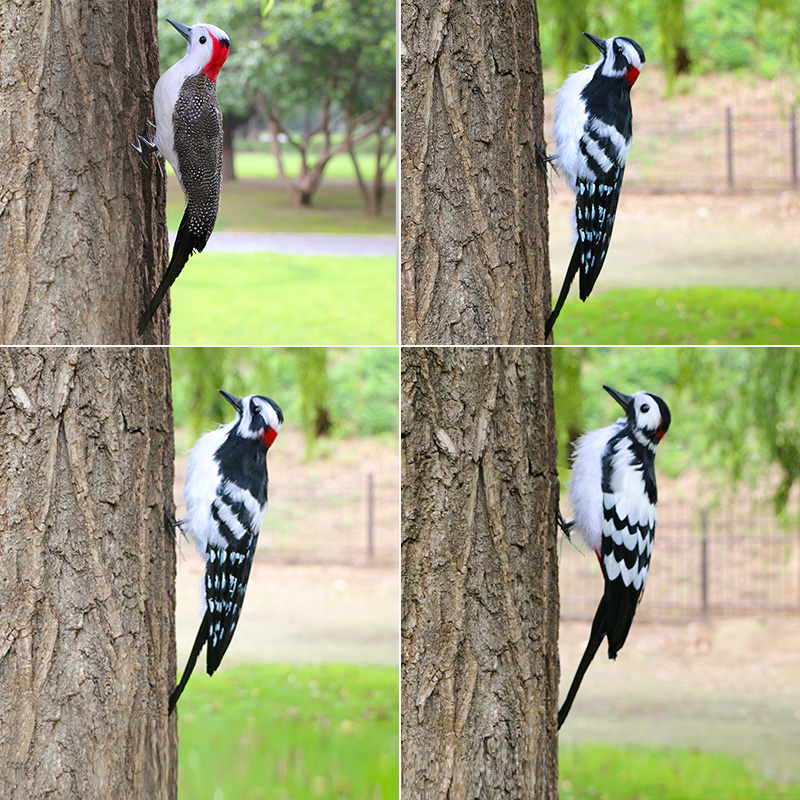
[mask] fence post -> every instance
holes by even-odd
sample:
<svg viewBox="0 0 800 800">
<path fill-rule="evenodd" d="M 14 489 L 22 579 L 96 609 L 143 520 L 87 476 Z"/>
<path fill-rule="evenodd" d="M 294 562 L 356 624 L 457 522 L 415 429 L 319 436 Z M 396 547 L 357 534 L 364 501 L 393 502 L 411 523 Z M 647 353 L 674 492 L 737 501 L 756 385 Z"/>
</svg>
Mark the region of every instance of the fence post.
<svg viewBox="0 0 800 800">
<path fill-rule="evenodd" d="M 797 141 L 796 106 L 792 103 L 790 113 L 790 123 L 789 127 L 790 133 L 791 176 L 791 182 L 792 188 L 797 188 L 798 184 L 798 164 Z"/>
<path fill-rule="evenodd" d="M 708 510 L 706 506 L 701 509 L 701 591 L 702 613 L 705 618 L 708 613 Z"/>
<path fill-rule="evenodd" d="M 367 496 L 367 506 L 368 517 L 367 521 L 368 547 L 368 557 L 370 561 L 374 561 L 375 556 L 374 533 L 374 475 L 371 471 L 368 475 Z"/>
<path fill-rule="evenodd" d="M 729 189 L 733 189 L 734 185 L 734 178 L 733 165 L 734 161 L 733 150 L 733 133 L 732 110 L 730 106 L 726 106 L 726 132 L 727 154 L 727 176 Z"/>
</svg>

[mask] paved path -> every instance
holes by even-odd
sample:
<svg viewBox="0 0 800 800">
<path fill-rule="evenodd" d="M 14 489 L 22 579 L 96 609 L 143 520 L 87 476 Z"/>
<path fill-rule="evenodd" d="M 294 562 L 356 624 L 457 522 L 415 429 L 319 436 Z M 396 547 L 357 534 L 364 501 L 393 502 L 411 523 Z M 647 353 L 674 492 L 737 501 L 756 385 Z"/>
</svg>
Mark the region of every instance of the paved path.
<svg viewBox="0 0 800 800">
<path fill-rule="evenodd" d="M 291 233 L 266 233 L 226 232 L 220 231 L 212 234 L 204 252 L 231 252 L 236 253 L 269 251 L 267 252 L 315 256 L 339 256 L 396 257 L 396 241 L 393 235 L 358 235 Z M 170 232 L 170 247 L 174 243 L 175 233 Z"/>
</svg>

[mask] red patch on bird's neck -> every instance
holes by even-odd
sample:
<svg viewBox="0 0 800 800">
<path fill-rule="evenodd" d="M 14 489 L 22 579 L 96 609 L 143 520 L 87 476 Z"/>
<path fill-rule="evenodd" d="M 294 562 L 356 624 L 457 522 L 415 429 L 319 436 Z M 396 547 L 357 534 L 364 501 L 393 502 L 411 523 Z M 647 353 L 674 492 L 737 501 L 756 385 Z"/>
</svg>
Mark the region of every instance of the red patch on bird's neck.
<svg viewBox="0 0 800 800">
<path fill-rule="evenodd" d="M 221 43 L 216 37 L 209 33 L 213 43 L 213 49 L 211 57 L 202 72 L 212 81 L 216 83 L 217 77 L 229 54 L 229 47 Z"/>
<path fill-rule="evenodd" d="M 665 434 L 665 430 L 657 429 L 655 433 L 655 435 L 659 442 L 662 440 Z"/>
<path fill-rule="evenodd" d="M 640 75 L 640 70 L 632 66 L 625 74 L 624 78 L 627 83 L 632 87 Z"/>
<path fill-rule="evenodd" d="M 277 431 L 270 428 L 267 428 L 260 437 L 260 441 L 268 448 L 272 445 L 277 437 Z"/>
</svg>

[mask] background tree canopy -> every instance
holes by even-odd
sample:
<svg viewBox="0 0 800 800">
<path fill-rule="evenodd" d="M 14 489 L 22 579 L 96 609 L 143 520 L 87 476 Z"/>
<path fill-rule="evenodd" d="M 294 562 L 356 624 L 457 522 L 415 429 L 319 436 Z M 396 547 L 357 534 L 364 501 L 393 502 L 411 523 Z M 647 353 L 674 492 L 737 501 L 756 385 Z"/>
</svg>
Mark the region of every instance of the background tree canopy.
<svg viewBox="0 0 800 800">
<path fill-rule="evenodd" d="M 661 0 L 657 3 L 641 0 L 612 4 L 589 0 L 542 0 L 538 3 L 544 67 L 557 67 L 562 77 L 582 63 L 591 63 L 597 60 L 597 51 L 580 33 L 586 30 L 599 36 L 626 35 L 640 43 L 651 60 L 665 69 L 670 79 L 690 69 L 700 72 L 721 72 L 739 69 L 754 70 L 766 78 L 773 78 L 786 69 L 795 70 L 800 63 L 800 38 L 796 35 L 800 22 L 800 0 L 701 0 L 690 4 L 683 0 Z"/>
<path fill-rule="evenodd" d="M 174 348 L 170 350 L 175 426 L 189 428 L 188 446 L 202 433 L 232 419 L 230 406 L 216 390 L 223 388 L 237 395 L 266 394 L 281 406 L 288 424 L 303 429 L 309 449 L 322 434 L 336 437 L 382 435 L 396 436 L 398 427 L 398 352 L 395 348 Z"/>
<path fill-rule="evenodd" d="M 772 490 L 777 510 L 784 512 L 791 488 L 800 477 L 800 351 L 790 348 L 646 348 L 554 348 L 554 388 L 559 449 L 559 470 L 563 489 L 568 479 L 568 443 L 578 433 L 612 423 L 619 415 L 619 409 L 601 388 L 604 383 L 628 394 L 643 389 L 659 395 L 669 404 L 673 421 L 659 453 L 659 470 L 673 477 L 690 468 L 702 470 L 703 478 L 719 490 L 745 482 L 761 482 L 772 473 L 780 475 Z"/>
</svg>

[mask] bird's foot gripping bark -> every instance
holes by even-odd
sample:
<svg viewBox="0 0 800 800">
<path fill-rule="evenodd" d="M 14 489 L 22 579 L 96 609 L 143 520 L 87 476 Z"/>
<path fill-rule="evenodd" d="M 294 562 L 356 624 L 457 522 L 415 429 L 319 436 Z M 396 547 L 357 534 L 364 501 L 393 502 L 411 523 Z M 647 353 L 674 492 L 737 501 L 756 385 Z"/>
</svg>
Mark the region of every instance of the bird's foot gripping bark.
<svg viewBox="0 0 800 800">
<path fill-rule="evenodd" d="M 137 144 L 130 143 L 130 146 L 138 153 L 143 164 L 149 168 L 148 164 L 144 157 L 152 153 L 156 153 L 157 161 L 162 178 L 165 176 L 160 161 L 161 155 L 155 142 L 155 132 L 156 126 L 149 119 L 147 123 L 149 135 L 137 135 Z"/>
<path fill-rule="evenodd" d="M 557 169 L 554 165 L 556 155 L 546 156 L 542 148 L 537 145 L 533 145 L 537 154 L 539 162 L 546 171 L 549 165 L 555 174 L 559 174 Z"/>
<path fill-rule="evenodd" d="M 571 531 L 574 527 L 576 523 L 574 520 L 569 522 L 565 520 L 559 508 L 558 515 L 558 525 L 561 530 L 568 539 L 572 538 L 571 537 Z"/>
<path fill-rule="evenodd" d="M 185 520 L 176 521 L 165 506 L 162 506 L 166 523 L 174 537 L 175 528 L 178 528 L 185 536 L 185 531 L 183 527 Z"/>
</svg>

